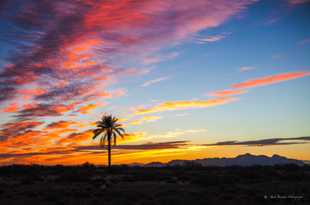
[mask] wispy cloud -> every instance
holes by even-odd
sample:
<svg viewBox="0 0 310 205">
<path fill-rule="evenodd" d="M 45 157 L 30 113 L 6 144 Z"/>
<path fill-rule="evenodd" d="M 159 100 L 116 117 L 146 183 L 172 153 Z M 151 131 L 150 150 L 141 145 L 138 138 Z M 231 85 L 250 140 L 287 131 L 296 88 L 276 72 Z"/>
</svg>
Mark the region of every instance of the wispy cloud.
<svg viewBox="0 0 310 205">
<path fill-rule="evenodd" d="M 232 85 L 233 88 L 242 89 L 250 88 L 254 87 L 263 86 L 274 84 L 286 81 L 304 77 L 306 76 L 310 76 L 310 72 L 304 71 L 301 71 L 297 72 L 293 72 L 283 73 L 267 76 L 266 76 L 259 78 L 253 79 L 243 82 L 235 84 Z"/>
<path fill-rule="evenodd" d="M 197 42 L 202 44 L 203 43 L 210 43 L 222 40 L 223 39 L 230 35 L 232 33 L 227 32 L 225 33 L 214 35 L 212 35 L 204 37 L 197 38 Z"/>
<path fill-rule="evenodd" d="M 165 102 L 152 106 L 148 108 L 137 108 L 134 113 L 139 115 L 142 114 L 154 113 L 167 111 L 180 110 L 192 109 L 199 108 L 205 108 L 215 106 L 217 106 L 233 102 L 237 100 L 237 99 L 229 97 L 225 97 L 223 98 L 217 98 L 205 100 L 198 100 L 178 101 L 169 101 Z"/>
<path fill-rule="evenodd" d="M 2 128 L 0 131 L 0 141 L 9 139 L 21 134 L 22 134 L 44 123 L 40 121 L 31 121 L 27 120 L 29 121 L 16 121 L 3 124 Z"/>
<path fill-rule="evenodd" d="M 159 120 L 163 117 L 157 116 L 142 116 L 142 117 L 136 120 L 130 122 L 130 125 L 138 125 L 148 122 L 154 122 Z"/>
<path fill-rule="evenodd" d="M 168 149 L 174 149 L 179 148 L 185 146 L 189 144 L 189 141 L 168 141 L 170 142 L 166 142 L 148 143 L 136 145 L 118 145 L 113 148 L 117 149 L 134 150 L 149 150 Z M 75 149 L 79 151 L 86 150 L 102 150 L 102 148 L 98 146 L 80 146 Z"/>
<path fill-rule="evenodd" d="M 306 76 L 310 76 L 310 72 L 304 71 L 300 71 L 296 72 L 283 73 L 252 79 L 231 85 L 229 89 L 221 90 L 219 90 L 209 93 L 210 96 L 214 96 L 219 98 L 223 97 L 227 97 L 231 96 L 244 94 L 248 92 L 247 88 L 248 89 L 253 88 L 261 86 L 265 86 L 282 82 L 295 79 L 301 78 Z"/>
<path fill-rule="evenodd" d="M 241 67 L 240 67 L 239 71 L 241 72 L 245 72 L 257 69 L 253 66 L 243 66 Z"/>
<path fill-rule="evenodd" d="M 57 143 L 60 144 L 78 144 L 83 141 L 88 140 L 90 140 L 92 138 L 93 134 L 92 130 L 87 130 L 85 131 L 76 133 L 72 133 L 60 139 Z"/>
<path fill-rule="evenodd" d="M 147 56 L 143 59 L 143 63 L 146 65 L 150 65 L 159 63 L 165 61 L 171 60 L 176 58 L 180 55 L 179 54 L 178 52 L 170 52 L 172 53 L 168 53 L 160 55 Z"/>
<path fill-rule="evenodd" d="M 205 144 L 205 146 L 228 146 L 237 145 L 256 146 L 262 146 L 281 145 L 285 145 L 302 144 L 309 143 L 310 141 L 310 137 L 306 136 L 308 137 L 303 137 L 285 138 L 273 138 L 257 140 L 241 141 L 224 141 L 211 144 Z"/>
<path fill-rule="evenodd" d="M 308 38 L 303 39 L 297 43 L 300 45 L 303 45 L 310 44 L 310 37 Z"/>
<path fill-rule="evenodd" d="M 79 112 L 83 114 L 87 114 L 89 113 L 98 107 L 102 107 L 107 105 L 105 103 L 101 103 L 97 102 L 96 104 L 93 103 L 82 106 L 78 108 L 77 112 Z"/>
<path fill-rule="evenodd" d="M 301 4 L 308 3 L 310 2 L 310 0 L 288 0 L 289 3 L 295 5 Z"/>
<path fill-rule="evenodd" d="M 225 90 L 221 90 L 215 91 L 209 94 L 209 95 L 219 97 L 221 97 L 230 96 L 243 94 L 248 92 L 245 90 L 231 89 L 227 89 Z"/>
<path fill-rule="evenodd" d="M 152 139 L 159 139 L 176 138 L 182 136 L 191 136 L 193 134 L 204 133 L 208 131 L 207 129 L 191 129 L 179 130 L 179 129 L 177 130 L 169 131 L 165 133 L 153 135 L 148 136 L 148 138 L 146 135 L 147 140 Z"/>
<path fill-rule="evenodd" d="M 49 151 L 34 152 L 18 153 L 1 153 L 0 155 L 0 159 L 11 158 L 17 158 L 21 157 L 22 158 L 26 157 L 39 156 L 56 156 L 64 156 L 79 153 L 79 152 L 84 153 L 87 151 L 89 153 L 97 153 L 97 150 L 98 151 L 102 152 L 103 150 L 101 146 L 95 145 L 84 146 L 86 145 L 82 146 L 76 146 L 66 150 L 67 149 L 56 149 Z M 166 142 L 161 142 L 132 145 L 119 145 L 112 147 L 116 150 L 155 150 L 176 149 L 181 148 L 185 146 L 189 145 L 189 141 L 170 141 Z M 72 137 L 79 138 L 82 136 L 74 135 L 73 133 Z"/>
<path fill-rule="evenodd" d="M 167 80 L 171 78 L 168 76 L 164 76 L 162 77 L 161 77 L 154 79 L 144 82 L 141 86 L 143 87 L 147 87 L 161 82 Z"/>
<path fill-rule="evenodd" d="M 46 128 L 49 129 L 64 129 L 77 124 L 75 123 L 77 122 L 71 121 L 66 121 L 62 120 L 60 121 L 54 122 L 47 125 Z"/>
</svg>

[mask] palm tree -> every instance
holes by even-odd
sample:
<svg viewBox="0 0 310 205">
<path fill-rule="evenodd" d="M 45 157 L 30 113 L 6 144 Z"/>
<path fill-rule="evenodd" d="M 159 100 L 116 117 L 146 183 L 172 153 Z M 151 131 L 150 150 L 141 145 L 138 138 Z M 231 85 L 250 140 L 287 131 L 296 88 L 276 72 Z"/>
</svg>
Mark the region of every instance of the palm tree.
<svg viewBox="0 0 310 205">
<path fill-rule="evenodd" d="M 103 115 L 102 119 L 101 120 L 96 122 L 97 126 L 97 128 L 93 130 L 94 135 L 93 138 L 94 139 L 101 135 L 100 141 L 100 145 L 104 147 L 107 140 L 108 144 L 108 148 L 107 146 L 108 152 L 108 166 L 110 169 L 111 165 L 111 145 L 112 137 L 114 141 L 114 145 L 116 145 L 117 137 L 119 136 L 122 138 L 124 138 L 125 131 L 121 124 L 117 123 L 118 119 L 115 117 L 111 115 Z"/>
</svg>

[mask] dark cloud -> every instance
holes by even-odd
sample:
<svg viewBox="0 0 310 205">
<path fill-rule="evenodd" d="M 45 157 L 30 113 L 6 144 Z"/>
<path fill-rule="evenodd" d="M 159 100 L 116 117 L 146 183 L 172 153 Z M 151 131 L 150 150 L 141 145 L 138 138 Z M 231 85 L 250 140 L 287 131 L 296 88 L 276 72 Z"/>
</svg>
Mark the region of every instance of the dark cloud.
<svg viewBox="0 0 310 205">
<path fill-rule="evenodd" d="M 286 138 L 274 138 L 258 140 L 242 141 L 227 141 L 219 142 L 212 144 L 205 144 L 205 146 L 224 146 L 237 145 L 256 146 L 261 146 L 280 145 L 286 145 L 301 144 L 310 143 L 307 141 L 310 141 L 310 137 L 306 136 L 304 137 Z"/>
<path fill-rule="evenodd" d="M 93 84 L 87 81 L 83 84 L 80 83 L 82 82 L 73 82 L 64 87 L 54 88 L 51 89 L 47 92 L 42 94 L 35 97 L 35 100 L 46 102 L 54 102 L 67 101 L 72 99 L 81 97 L 85 95 L 90 92 Z"/>
<path fill-rule="evenodd" d="M 59 55 L 59 51 L 62 46 L 66 45 L 67 41 L 73 41 L 74 38 L 79 36 L 80 26 L 79 22 L 83 21 L 83 16 L 87 7 L 88 6 L 81 1 L 69 0 L 65 2 L 60 0 L 50 1 L 44 0 L 40 1 L 24 0 L 23 1 L 17 0 L 8 3 L 7 20 L 10 24 L 14 25 L 15 30 L 8 29 L 4 31 L 5 40 L 13 40 L 17 42 L 25 42 L 21 45 L 17 45 L 15 48 L 15 53 L 9 57 L 11 62 L 15 63 L 5 69 L 0 75 L 0 81 L 16 89 L 20 85 L 30 83 L 37 79 L 40 75 L 45 74 L 51 71 L 50 69 L 46 69 L 46 61 L 53 59 Z M 1 100 L 7 100 L 13 97 L 14 89 L 10 89 L 10 93 L 0 99 Z M 20 75 L 24 79 L 18 79 Z M 1 87 L 0 91 L 4 91 Z"/>
<path fill-rule="evenodd" d="M 67 104 L 69 105 L 63 104 L 37 104 L 32 107 L 21 109 L 23 110 L 18 111 L 16 115 L 15 116 L 20 119 L 21 118 L 26 118 L 39 117 L 56 116 L 60 116 L 64 113 L 73 110 L 75 104 Z"/>
<path fill-rule="evenodd" d="M 49 129 L 62 129 L 70 127 L 70 126 L 75 124 L 75 122 L 71 121 L 66 121 L 62 120 L 60 121 L 54 122 L 47 125 L 46 128 Z"/>
<path fill-rule="evenodd" d="M 77 147 L 72 148 L 74 149 L 64 150 L 65 151 L 58 150 L 45 152 L 41 152 L 19 153 L 6 153 L 0 154 L 0 159 L 9 158 L 29 157 L 41 155 L 65 155 L 72 154 L 78 152 L 82 152 L 87 151 L 91 153 L 93 152 L 96 153 L 99 149 L 102 153 L 103 147 L 97 146 L 79 146 Z M 113 146 L 113 149 L 122 150 L 151 150 L 166 149 L 170 149 L 179 148 L 188 145 L 189 141 L 173 141 L 169 142 L 149 143 L 137 145 L 123 145 Z"/>
<path fill-rule="evenodd" d="M 2 84 L 1 82 L 0 87 L 0 102 L 11 98 L 15 95 L 14 92 L 16 91 L 15 87 L 9 86 L 6 84 Z"/>
<path fill-rule="evenodd" d="M 113 146 L 113 149 L 126 150 L 145 150 L 164 149 L 168 149 L 179 148 L 185 146 L 189 144 L 189 141 L 169 141 L 171 142 L 166 142 L 150 143 L 135 145 L 121 145 Z M 78 146 L 80 147 L 76 147 L 77 152 L 78 151 L 95 150 L 102 150 L 103 148 L 99 146 Z"/>
<path fill-rule="evenodd" d="M 2 129 L 0 131 L 0 141 L 3 141 L 10 138 L 23 134 L 32 129 L 42 124 L 43 124 L 43 122 L 37 121 L 14 121 L 2 125 Z"/>
<path fill-rule="evenodd" d="M 58 151 L 39 152 L 35 152 L 21 153 L 0 153 L 0 159 L 11 158 L 16 158 L 29 157 L 43 155 L 63 155 L 75 153 L 71 150 L 67 150 L 61 151 L 56 150 Z"/>
</svg>

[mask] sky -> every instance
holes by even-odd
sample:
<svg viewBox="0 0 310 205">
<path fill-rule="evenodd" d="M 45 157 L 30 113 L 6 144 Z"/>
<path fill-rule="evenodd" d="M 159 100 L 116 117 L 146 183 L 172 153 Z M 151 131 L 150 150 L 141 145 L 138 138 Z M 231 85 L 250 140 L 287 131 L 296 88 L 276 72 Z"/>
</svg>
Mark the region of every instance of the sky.
<svg viewBox="0 0 310 205">
<path fill-rule="evenodd" d="M 1 0 L 0 5 L 0 165 L 13 164 L 81 164 L 85 162 L 107 164 L 107 151 L 98 146 L 98 140 L 92 140 L 92 129 L 103 114 L 116 115 L 127 131 L 125 139 L 119 139 L 112 152 L 113 164 L 121 164 L 137 162 L 145 163 L 155 161 L 165 162 L 175 159 L 192 159 L 216 157 L 233 157 L 246 153 L 271 156 L 275 154 L 302 160 L 310 160 L 310 14 L 310 0 L 193 0 L 149 0 L 145 1 L 129 0 L 69 0 L 65 1 L 59 0 Z"/>
</svg>

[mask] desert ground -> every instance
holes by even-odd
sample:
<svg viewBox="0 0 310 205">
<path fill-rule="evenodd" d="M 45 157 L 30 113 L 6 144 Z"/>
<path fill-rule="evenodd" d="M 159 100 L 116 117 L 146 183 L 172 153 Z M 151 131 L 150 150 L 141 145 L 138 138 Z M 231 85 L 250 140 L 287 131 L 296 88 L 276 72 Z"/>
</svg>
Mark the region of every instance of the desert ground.
<svg viewBox="0 0 310 205">
<path fill-rule="evenodd" d="M 309 204 L 310 190 L 310 166 L 304 166 L 289 165 L 281 166 L 227 167 L 164 167 L 160 168 L 150 167 L 140 167 L 114 166 L 110 169 L 89 164 L 85 164 L 81 166 L 41 166 L 37 165 L 27 166 L 16 165 L 0 167 L 0 204 L 6 205 L 25 204 L 41 204 L 45 205 L 54 204 L 72 204 L 76 205 L 81 204 L 134 205 L 172 205 L 176 204 L 183 205 L 193 204 L 197 205 L 216 204 Z"/>
</svg>

